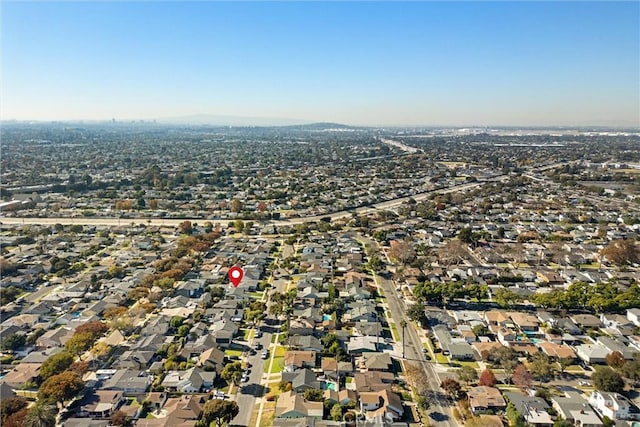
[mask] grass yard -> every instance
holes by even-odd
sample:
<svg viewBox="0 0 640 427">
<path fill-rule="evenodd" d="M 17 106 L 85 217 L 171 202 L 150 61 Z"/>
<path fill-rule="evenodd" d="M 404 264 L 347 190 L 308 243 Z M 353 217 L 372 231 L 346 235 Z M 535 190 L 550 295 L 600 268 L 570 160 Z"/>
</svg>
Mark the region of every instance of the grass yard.
<svg viewBox="0 0 640 427">
<path fill-rule="evenodd" d="M 284 357 L 275 357 L 272 364 L 271 368 L 267 373 L 271 374 L 276 373 L 280 373 L 283 371 L 284 367 Z"/>
<path fill-rule="evenodd" d="M 395 341 L 399 341 L 399 337 L 395 323 L 391 322 L 389 322 L 389 326 L 391 331 L 392 337 Z"/>
<path fill-rule="evenodd" d="M 449 363 L 449 359 L 440 352 L 441 353 L 435 353 L 435 358 L 438 363 L 443 364 L 447 364 Z"/>
<path fill-rule="evenodd" d="M 473 361 L 456 361 L 455 363 L 459 364 L 461 368 L 462 367 L 467 366 L 471 367 L 475 369 L 479 369 L 479 366 L 477 362 Z"/>
<path fill-rule="evenodd" d="M 278 357 L 284 357 L 284 356 L 286 352 L 286 348 L 282 346 L 277 346 L 275 352 L 275 356 Z"/>
<path fill-rule="evenodd" d="M 233 358 L 235 357 L 240 358 L 242 355 L 242 351 L 238 350 L 230 349 L 226 349 L 225 351 L 225 355 L 229 358 Z"/>
</svg>

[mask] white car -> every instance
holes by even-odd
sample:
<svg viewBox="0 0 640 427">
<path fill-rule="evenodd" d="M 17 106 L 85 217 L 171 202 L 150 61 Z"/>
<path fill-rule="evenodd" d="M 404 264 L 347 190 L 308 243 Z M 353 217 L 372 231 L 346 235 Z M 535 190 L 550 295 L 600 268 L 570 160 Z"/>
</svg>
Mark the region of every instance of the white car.
<svg viewBox="0 0 640 427">
<path fill-rule="evenodd" d="M 268 352 L 265 350 L 263 350 L 261 354 L 261 358 L 263 359 L 267 359 L 268 355 Z"/>
</svg>

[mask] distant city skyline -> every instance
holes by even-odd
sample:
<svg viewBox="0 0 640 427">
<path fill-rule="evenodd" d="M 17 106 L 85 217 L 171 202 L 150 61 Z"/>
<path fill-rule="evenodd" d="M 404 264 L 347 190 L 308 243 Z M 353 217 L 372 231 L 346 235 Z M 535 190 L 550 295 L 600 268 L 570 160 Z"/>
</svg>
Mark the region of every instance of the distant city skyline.
<svg viewBox="0 0 640 427">
<path fill-rule="evenodd" d="M 1 8 L 1 74 L 0 119 L 5 120 L 161 120 L 200 115 L 243 117 L 303 122 L 334 122 L 352 125 L 389 126 L 640 126 L 640 2 L 383 2 L 38 2 L 4 1 Z"/>
</svg>

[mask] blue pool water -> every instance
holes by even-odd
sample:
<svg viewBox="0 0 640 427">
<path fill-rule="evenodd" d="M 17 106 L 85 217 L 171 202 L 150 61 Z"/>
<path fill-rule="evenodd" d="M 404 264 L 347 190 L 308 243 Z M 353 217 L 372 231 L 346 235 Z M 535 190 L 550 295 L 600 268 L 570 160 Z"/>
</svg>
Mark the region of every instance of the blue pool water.
<svg viewBox="0 0 640 427">
<path fill-rule="evenodd" d="M 337 389 L 336 383 L 323 381 L 321 384 L 321 388 L 324 390 L 329 390 L 336 391 Z"/>
<path fill-rule="evenodd" d="M 324 314 L 322 318 L 323 318 L 323 321 L 331 320 L 332 317 L 330 316 L 332 315 Z"/>
</svg>

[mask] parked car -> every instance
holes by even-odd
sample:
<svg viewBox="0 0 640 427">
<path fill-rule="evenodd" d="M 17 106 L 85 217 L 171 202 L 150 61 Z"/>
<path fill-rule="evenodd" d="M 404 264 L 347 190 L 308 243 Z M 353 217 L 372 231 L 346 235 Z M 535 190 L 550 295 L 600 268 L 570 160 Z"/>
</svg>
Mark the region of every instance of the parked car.
<svg viewBox="0 0 640 427">
<path fill-rule="evenodd" d="M 262 350 L 261 357 L 263 359 L 267 359 L 268 355 L 268 353 L 265 349 L 263 352 Z"/>
<path fill-rule="evenodd" d="M 263 336 L 263 332 L 261 330 L 257 330 L 255 334 L 255 338 L 261 338 Z"/>
</svg>

